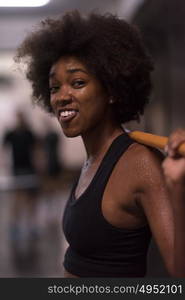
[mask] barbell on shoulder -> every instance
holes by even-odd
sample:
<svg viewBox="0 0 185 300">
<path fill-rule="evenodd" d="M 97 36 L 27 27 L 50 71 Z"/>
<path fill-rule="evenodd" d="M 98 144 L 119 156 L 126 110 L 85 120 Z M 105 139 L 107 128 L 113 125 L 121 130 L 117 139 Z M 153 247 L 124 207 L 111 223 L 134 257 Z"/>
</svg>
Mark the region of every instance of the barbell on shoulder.
<svg viewBox="0 0 185 300">
<path fill-rule="evenodd" d="M 128 132 L 128 134 L 130 137 L 136 141 L 145 145 L 161 149 L 163 151 L 168 141 L 168 137 L 164 136 L 155 135 L 153 134 L 140 131 L 132 131 Z M 177 150 L 177 151 L 180 155 L 185 156 L 185 143 L 182 143 Z"/>
</svg>

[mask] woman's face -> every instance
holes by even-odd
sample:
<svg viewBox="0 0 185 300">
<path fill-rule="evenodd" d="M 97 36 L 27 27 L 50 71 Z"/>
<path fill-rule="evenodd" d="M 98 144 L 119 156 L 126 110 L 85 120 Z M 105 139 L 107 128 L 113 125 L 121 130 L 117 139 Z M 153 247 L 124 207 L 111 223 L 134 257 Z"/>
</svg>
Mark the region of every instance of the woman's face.
<svg viewBox="0 0 185 300">
<path fill-rule="evenodd" d="M 108 97 L 99 81 L 88 71 L 84 64 L 74 57 L 69 56 L 67 57 L 63 57 L 52 66 L 49 77 L 50 91 L 50 101 L 52 108 L 60 123 L 65 135 L 69 137 L 74 137 L 79 135 L 83 135 L 96 128 L 101 128 L 101 124 L 110 119 L 110 106 L 108 102 Z"/>
</svg>

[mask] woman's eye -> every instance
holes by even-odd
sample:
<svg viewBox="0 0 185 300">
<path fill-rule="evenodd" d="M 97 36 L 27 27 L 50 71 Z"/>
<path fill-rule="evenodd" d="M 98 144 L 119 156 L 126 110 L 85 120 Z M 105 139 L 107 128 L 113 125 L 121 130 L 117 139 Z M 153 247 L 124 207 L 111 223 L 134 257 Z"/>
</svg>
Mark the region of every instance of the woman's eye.
<svg viewBox="0 0 185 300">
<path fill-rule="evenodd" d="M 85 82 L 84 80 L 76 80 L 72 83 L 73 87 L 78 88 L 80 88 L 84 86 Z"/>
<path fill-rule="evenodd" d="M 58 86 L 53 86 L 49 88 L 51 94 L 53 94 L 57 92 L 59 88 Z"/>
</svg>

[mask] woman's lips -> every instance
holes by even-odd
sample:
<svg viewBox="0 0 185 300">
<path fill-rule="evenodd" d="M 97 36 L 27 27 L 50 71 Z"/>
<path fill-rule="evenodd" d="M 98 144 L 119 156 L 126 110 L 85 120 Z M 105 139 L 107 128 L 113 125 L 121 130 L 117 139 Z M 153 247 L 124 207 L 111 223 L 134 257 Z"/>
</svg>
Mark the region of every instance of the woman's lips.
<svg viewBox="0 0 185 300">
<path fill-rule="evenodd" d="M 78 113 L 78 111 L 76 110 L 67 110 L 63 111 L 60 111 L 59 114 L 59 121 L 62 122 L 67 122 L 71 121 L 74 117 L 75 118 Z"/>
</svg>

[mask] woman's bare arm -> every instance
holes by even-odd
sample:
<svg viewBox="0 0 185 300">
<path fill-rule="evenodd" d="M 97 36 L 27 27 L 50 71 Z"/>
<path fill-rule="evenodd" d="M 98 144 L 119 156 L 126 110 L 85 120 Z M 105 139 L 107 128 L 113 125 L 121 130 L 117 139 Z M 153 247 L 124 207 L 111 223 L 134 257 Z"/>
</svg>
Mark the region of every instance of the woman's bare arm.
<svg viewBox="0 0 185 300">
<path fill-rule="evenodd" d="M 171 203 L 173 208 L 174 218 L 174 226 L 175 231 L 174 242 L 174 254 L 175 274 L 177 277 L 181 277 L 185 276 L 185 157 L 177 155 L 177 151 L 178 147 L 185 141 L 185 130 L 179 129 L 172 133 L 169 139 L 166 149 L 168 155 L 164 161 L 162 165 L 170 196 Z"/>
</svg>

